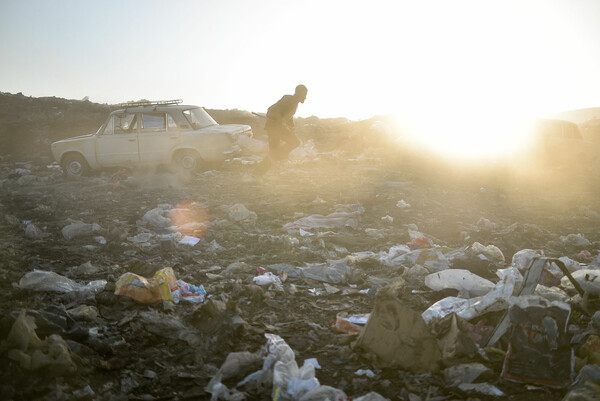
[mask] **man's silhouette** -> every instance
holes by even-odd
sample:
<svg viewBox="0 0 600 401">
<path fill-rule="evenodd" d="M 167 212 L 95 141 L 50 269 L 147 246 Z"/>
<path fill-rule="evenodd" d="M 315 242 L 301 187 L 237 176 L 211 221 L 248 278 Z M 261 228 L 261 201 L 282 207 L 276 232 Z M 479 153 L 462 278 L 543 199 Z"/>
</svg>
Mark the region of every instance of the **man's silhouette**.
<svg viewBox="0 0 600 401">
<path fill-rule="evenodd" d="M 264 173 L 273 165 L 277 164 L 288 157 L 290 152 L 300 144 L 300 140 L 296 137 L 293 119 L 299 103 L 304 103 L 307 95 L 307 88 L 303 85 L 298 85 L 295 89 L 294 95 L 285 95 L 277 102 L 269 107 L 266 115 L 267 119 L 265 126 L 268 135 L 269 143 L 269 153 L 258 168 L 258 173 Z"/>
</svg>

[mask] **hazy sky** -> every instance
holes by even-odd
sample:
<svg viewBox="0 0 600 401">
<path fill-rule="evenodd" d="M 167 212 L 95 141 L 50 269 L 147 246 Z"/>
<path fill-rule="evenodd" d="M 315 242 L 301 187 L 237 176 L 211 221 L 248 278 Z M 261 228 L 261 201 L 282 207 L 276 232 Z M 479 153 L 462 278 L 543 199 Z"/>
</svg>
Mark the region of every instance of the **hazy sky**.
<svg viewBox="0 0 600 401">
<path fill-rule="evenodd" d="M 0 91 L 35 96 L 53 96 L 76 99 L 88 96 L 92 102 L 117 103 L 130 100 L 182 98 L 185 103 L 217 108 L 265 112 L 266 108 L 301 82 L 309 88 L 308 99 L 299 107 L 298 116 L 366 118 L 376 114 L 393 113 L 443 120 L 461 113 L 493 109 L 495 113 L 541 113 L 600 106 L 600 0 L 476 0 L 352 1 L 220 0 L 174 1 L 0 0 Z"/>
</svg>

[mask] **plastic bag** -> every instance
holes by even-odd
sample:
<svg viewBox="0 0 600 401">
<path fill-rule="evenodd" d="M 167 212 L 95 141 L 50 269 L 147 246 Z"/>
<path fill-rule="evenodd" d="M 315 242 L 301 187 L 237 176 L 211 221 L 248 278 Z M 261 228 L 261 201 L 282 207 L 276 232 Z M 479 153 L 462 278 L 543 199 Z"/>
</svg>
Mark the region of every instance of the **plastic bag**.
<svg viewBox="0 0 600 401">
<path fill-rule="evenodd" d="M 273 284 L 277 287 L 281 287 L 282 285 L 281 279 L 277 276 L 271 272 L 267 272 L 263 274 L 255 277 L 254 276 L 253 280 L 257 285 L 261 286 L 265 286 Z"/>
<path fill-rule="evenodd" d="M 471 247 L 471 252 L 477 255 L 483 255 L 487 259 L 493 262 L 500 262 L 505 263 L 505 258 L 501 250 L 497 247 L 493 245 L 484 246 L 478 242 L 475 242 Z"/>
<path fill-rule="evenodd" d="M 163 205 L 156 208 L 152 209 L 145 213 L 141 221 L 141 225 L 146 226 L 160 232 L 164 232 L 169 231 L 172 224 L 170 217 L 171 207 L 168 205 Z"/>
<path fill-rule="evenodd" d="M 253 223 L 256 221 L 257 217 L 256 213 L 247 209 L 243 204 L 238 203 L 234 205 L 229 208 L 229 217 L 238 222 L 243 221 Z"/>
<path fill-rule="evenodd" d="M 533 258 L 540 256 L 544 256 L 543 251 L 539 251 L 530 249 L 524 249 L 519 251 L 513 255 L 512 262 L 512 266 L 516 267 L 520 272 L 524 272 L 529 266 Z"/>
<path fill-rule="evenodd" d="M 182 280 L 177 280 L 171 267 L 167 267 L 156 272 L 152 278 L 147 278 L 131 273 L 126 273 L 121 276 L 116 283 L 115 294 L 131 297 L 136 301 L 140 303 L 152 303 L 160 301 L 170 301 L 176 303 L 183 300 L 194 303 L 201 303 L 205 300 L 207 293 L 203 285 L 197 286 L 186 282 Z"/>
<path fill-rule="evenodd" d="M 346 394 L 343 391 L 327 385 L 322 385 L 311 390 L 306 393 L 301 397 L 300 397 L 299 401 L 321 401 L 326 400 L 345 401 L 348 399 Z"/>
<path fill-rule="evenodd" d="M 179 289 L 180 298 L 183 300 L 194 303 L 200 303 L 204 302 L 207 293 L 203 285 L 197 286 L 188 283 L 182 280 L 177 280 L 177 284 Z"/>
<path fill-rule="evenodd" d="M 411 267 L 416 264 L 421 265 L 429 269 L 436 272 L 448 269 L 450 266 L 450 262 L 443 253 L 435 248 L 427 248 L 423 249 L 419 249 L 408 252 L 397 257 L 388 262 L 393 266 L 400 265 L 407 267 Z"/>
<path fill-rule="evenodd" d="M 502 280 L 497 283 L 493 290 L 482 296 L 469 299 L 465 299 L 454 297 L 447 297 L 431 305 L 422 315 L 423 318 L 427 324 L 434 318 L 442 318 L 451 313 L 455 313 L 462 318 L 468 320 L 488 312 L 504 310 L 508 308 L 509 304 L 509 300 L 512 296 L 518 281 L 523 279 L 518 270 L 514 268 L 505 269 L 500 273 Z"/>
<path fill-rule="evenodd" d="M 583 270 L 578 270 L 572 273 L 573 279 L 578 282 L 581 287 L 585 292 L 585 293 L 597 296 L 600 296 L 600 270 L 586 269 L 581 269 Z M 571 290 L 575 287 L 571 282 L 568 277 L 564 276 L 561 280 L 561 286 L 567 290 Z"/>
<path fill-rule="evenodd" d="M 351 205 L 339 205 L 335 212 L 325 216 L 320 214 L 316 214 L 302 218 L 294 222 L 285 224 L 283 228 L 287 230 L 300 229 L 309 230 L 319 228 L 339 228 L 350 227 L 357 230 L 360 220 L 360 215 L 364 212 L 364 208 L 359 205 L 353 204 Z"/>
<path fill-rule="evenodd" d="M 101 231 L 101 227 L 95 223 L 91 224 L 87 224 L 80 221 L 78 221 L 63 227 L 62 232 L 63 235 L 66 240 L 70 240 L 76 237 L 90 234 L 97 231 Z"/>
<path fill-rule="evenodd" d="M 86 284 L 80 284 L 68 278 L 54 272 L 38 270 L 34 270 L 24 275 L 19 282 L 19 288 L 37 291 L 44 291 L 66 293 L 70 293 L 74 292 L 79 293 L 84 293 L 95 294 L 103 290 L 107 283 L 107 280 L 96 280 Z"/>
<path fill-rule="evenodd" d="M 287 361 L 279 361 L 275 363 L 273 375 L 273 400 L 276 401 L 282 399 L 298 399 L 305 393 L 321 385 L 315 375 L 315 370 L 313 365 L 309 364 L 305 365 L 300 369 L 294 359 Z"/>
<path fill-rule="evenodd" d="M 437 292 L 438 291 L 450 288 L 455 289 L 464 295 L 467 294 L 471 296 L 481 296 L 486 294 L 494 288 L 494 283 L 475 274 L 467 270 L 459 269 L 450 269 L 427 275 L 425 278 L 425 285 Z"/>
<path fill-rule="evenodd" d="M 115 295 L 127 296 L 140 303 L 153 303 L 161 300 L 179 302 L 173 297 L 172 292 L 178 290 L 177 282 L 172 268 L 168 267 L 156 272 L 153 278 L 149 279 L 130 272 L 121 275 L 116 284 Z"/>
</svg>

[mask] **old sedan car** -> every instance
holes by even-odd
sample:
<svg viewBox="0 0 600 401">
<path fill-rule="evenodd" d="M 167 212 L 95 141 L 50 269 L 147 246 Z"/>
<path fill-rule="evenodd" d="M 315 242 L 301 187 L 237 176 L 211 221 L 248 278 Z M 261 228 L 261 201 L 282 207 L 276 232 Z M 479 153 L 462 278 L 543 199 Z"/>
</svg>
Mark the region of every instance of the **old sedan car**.
<svg viewBox="0 0 600 401">
<path fill-rule="evenodd" d="M 205 163 L 221 162 L 233 156 L 240 149 L 236 142 L 241 135 L 252 137 L 251 126 L 234 124 L 220 125 L 201 107 L 181 104 L 181 100 L 168 101 L 140 102 L 121 104 L 122 108 L 112 112 L 96 133 L 62 140 L 52 143 L 51 148 L 55 160 L 61 164 L 66 175 L 72 177 L 78 177 L 86 174 L 91 170 L 117 166 L 130 167 L 148 165 L 162 165 L 171 166 L 184 171 L 192 171 Z"/>
</svg>

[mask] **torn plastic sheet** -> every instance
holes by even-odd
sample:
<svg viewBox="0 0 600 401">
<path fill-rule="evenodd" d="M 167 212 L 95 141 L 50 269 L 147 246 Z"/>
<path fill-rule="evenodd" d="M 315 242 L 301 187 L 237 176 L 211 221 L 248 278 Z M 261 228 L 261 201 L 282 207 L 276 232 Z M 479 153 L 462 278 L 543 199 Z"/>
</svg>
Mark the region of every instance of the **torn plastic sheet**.
<svg viewBox="0 0 600 401">
<path fill-rule="evenodd" d="M 450 269 L 430 274 L 425 277 L 425 285 L 435 291 L 439 291 L 450 288 L 458 290 L 462 294 L 466 294 L 476 296 L 481 296 L 487 294 L 495 287 L 494 283 L 475 274 L 467 270 L 459 269 Z"/>
<path fill-rule="evenodd" d="M 462 383 L 457 387 L 461 390 L 467 392 L 473 391 L 480 394 L 491 396 L 499 397 L 504 396 L 504 393 L 494 385 L 487 383 Z"/>
<path fill-rule="evenodd" d="M 455 297 L 447 297 L 431 305 L 422 315 L 423 319 L 428 323 L 435 318 L 442 318 L 451 313 L 455 313 L 463 319 L 470 320 L 485 313 L 495 311 L 500 311 L 508 308 L 510 298 L 512 297 L 516 284 L 520 281 L 522 281 L 522 277 L 516 268 L 510 268 L 503 271 L 504 277 L 490 292 L 483 296 L 467 299 Z"/>
<path fill-rule="evenodd" d="M 86 284 L 80 284 L 75 281 L 51 271 L 33 270 L 33 271 L 26 273 L 19 282 L 19 287 L 23 289 L 43 292 L 47 291 L 50 292 L 69 293 L 73 292 L 78 293 L 84 293 L 95 294 L 103 290 L 107 283 L 107 280 L 98 280 L 92 281 Z"/>
<path fill-rule="evenodd" d="M 267 342 L 264 349 L 262 369 L 247 376 L 237 384 L 238 388 L 254 381 L 263 381 L 270 376 L 268 372 L 272 371 L 272 400 L 284 400 L 288 399 L 297 400 L 304 394 L 321 386 L 315 375 L 315 369 L 318 363 L 305 362 L 302 367 L 298 367 L 293 350 L 289 346 L 280 336 L 274 334 L 266 333 Z M 230 390 L 221 383 L 223 376 L 222 367 L 206 386 L 206 391 L 212 394 L 211 400 L 226 398 L 236 390 Z"/>
<path fill-rule="evenodd" d="M 407 246 L 397 246 L 390 248 L 389 252 L 380 254 L 380 261 L 386 265 L 391 266 L 396 266 L 411 267 L 417 264 L 425 267 L 432 272 L 438 272 L 449 268 L 454 260 L 458 258 L 465 258 L 466 252 L 466 247 L 456 249 L 448 251 L 448 248 L 437 247 L 412 250 Z"/>
<path fill-rule="evenodd" d="M 171 225 L 172 225 L 170 216 L 171 210 L 171 206 L 164 204 L 157 207 L 146 212 L 139 223 L 139 225 L 145 226 L 159 232 L 166 232 L 171 231 Z"/>
<path fill-rule="evenodd" d="M 578 270 L 572 273 L 573 279 L 580 285 L 584 292 L 596 296 L 600 296 L 600 270 L 586 269 L 581 269 L 583 270 Z M 561 285 L 567 290 L 575 288 L 574 283 L 566 276 L 561 279 Z"/>
<path fill-rule="evenodd" d="M 347 281 L 355 269 L 349 265 L 343 260 L 331 261 L 326 264 L 310 264 L 305 267 L 300 267 L 303 277 L 331 284 L 339 284 Z"/>
<path fill-rule="evenodd" d="M 500 263 L 505 263 L 505 258 L 501 250 L 497 247 L 493 245 L 489 245 L 485 246 L 479 243 L 480 242 L 476 242 L 471 245 L 470 251 L 477 255 L 483 256 L 484 258 L 493 262 Z"/>
<path fill-rule="evenodd" d="M 95 223 L 91 224 L 87 224 L 80 221 L 76 221 L 64 227 L 61 231 L 63 236 L 66 240 L 70 240 L 76 237 L 88 235 L 102 230 L 101 226 Z"/>
<path fill-rule="evenodd" d="M 285 224 L 283 228 L 287 230 L 296 229 L 310 230 L 317 228 L 339 228 L 350 227 L 357 230 L 360 220 L 360 215 L 364 212 L 364 208 L 358 204 L 352 204 L 350 205 L 338 205 L 338 206 L 335 212 L 325 216 L 318 214 L 313 215 L 302 218 L 294 222 Z"/>
<path fill-rule="evenodd" d="M 256 284 L 260 286 L 264 286 L 273 285 L 276 289 L 283 290 L 283 285 L 281 279 L 277 276 L 271 272 L 265 272 L 265 273 L 257 276 L 252 279 Z"/>
<path fill-rule="evenodd" d="M 294 266 L 286 263 L 268 265 L 267 269 L 277 272 L 280 276 L 283 272 L 287 274 L 288 279 L 295 279 L 306 278 L 330 284 L 339 284 L 347 282 L 358 270 L 347 263 L 347 259 L 331 260 L 326 263 L 314 264 L 308 264 L 305 266 Z"/>
<path fill-rule="evenodd" d="M 185 235 L 179 242 L 180 245 L 188 245 L 193 247 L 194 246 L 199 243 L 201 239 L 196 237 Z"/>
</svg>

